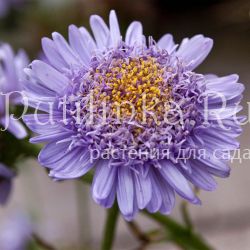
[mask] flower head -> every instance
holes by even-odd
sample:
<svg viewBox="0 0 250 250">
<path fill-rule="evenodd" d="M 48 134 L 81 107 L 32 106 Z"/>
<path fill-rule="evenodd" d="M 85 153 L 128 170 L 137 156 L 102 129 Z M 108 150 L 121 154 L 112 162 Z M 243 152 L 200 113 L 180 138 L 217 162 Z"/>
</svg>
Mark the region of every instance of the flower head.
<svg viewBox="0 0 250 250">
<path fill-rule="evenodd" d="M 94 36 L 94 40 L 84 27 L 78 28 L 73 25 L 69 26 L 69 43 L 58 33 L 52 33 L 53 39 L 43 38 L 42 45 L 47 58 L 46 62 L 35 60 L 26 71 L 30 79 L 25 85 L 31 106 L 44 112 L 38 116 L 28 115 L 24 118 L 28 127 L 39 135 L 30 140 L 34 143 L 47 142 L 39 156 L 39 162 L 50 169 L 50 176 L 56 180 L 78 178 L 94 168 L 94 178 L 92 186 L 92 196 L 97 203 L 105 207 L 111 207 L 116 197 L 121 211 L 126 219 L 131 220 L 139 209 L 147 209 L 152 212 L 170 213 L 175 204 L 175 193 L 194 204 L 199 204 L 200 200 L 193 192 L 190 183 L 199 188 L 211 191 L 217 187 L 213 176 L 228 177 L 230 170 L 225 159 L 217 158 L 213 155 L 214 150 L 221 156 L 225 150 L 232 150 L 240 146 L 235 139 L 241 131 L 236 114 L 240 109 L 239 104 L 243 88 L 238 82 L 238 75 L 222 77 L 198 74 L 193 70 L 206 58 L 212 47 L 212 40 L 201 35 L 197 35 L 190 39 L 185 38 L 179 47 L 175 44 L 171 35 L 166 33 L 157 43 L 151 36 L 147 40 L 143 35 L 141 22 L 133 22 L 128 28 L 124 39 L 122 39 L 115 11 L 110 11 L 109 28 L 101 18 L 95 15 L 90 17 L 90 23 Z M 204 149 L 206 153 L 204 157 L 200 157 L 199 149 Z"/>
<path fill-rule="evenodd" d="M 24 128 L 20 122 L 16 120 L 13 116 L 9 116 L 10 105 L 14 105 L 21 104 L 22 100 L 22 95 L 21 93 L 22 89 L 21 82 L 25 77 L 23 70 L 28 64 L 28 59 L 24 51 L 20 50 L 15 56 L 11 47 L 7 44 L 2 44 L 0 47 L 0 63 L 1 61 L 0 70 L 0 127 L 7 128 L 9 132 L 11 132 L 15 137 L 20 139 L 26 137 L 26 132 Z M 6 110 L 8 111 L 6 114 Z"/>
</svg>

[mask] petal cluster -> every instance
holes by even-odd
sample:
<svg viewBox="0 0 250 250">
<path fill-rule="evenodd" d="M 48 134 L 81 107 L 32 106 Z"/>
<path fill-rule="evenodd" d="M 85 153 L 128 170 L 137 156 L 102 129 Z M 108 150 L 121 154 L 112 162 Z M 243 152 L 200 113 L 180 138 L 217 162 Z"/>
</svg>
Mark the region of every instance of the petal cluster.
<svg viewBox="0 0 250 250">
<path fill-rule="evenodd" d="M 21 82 L 25 79 L 23 69 L 28 66 L 28 59 L 24 51 L 21 50 L 15 55 L 11 47 L 7 44 L 2 44 L 0 47 L 0 59 L 1 63 L 0 68 L 0 127 L 7 128 L 9 132 L 13 134 L 16 138 L 20 139 L 26 137 L 26 132 L 24 128 L 19 121 L 17 121 L 14 117 L 9 115 L 11 107 L 22 103 L 22 96 L 21 92 L 22 90 L 22 86 Z"/>
</svg>

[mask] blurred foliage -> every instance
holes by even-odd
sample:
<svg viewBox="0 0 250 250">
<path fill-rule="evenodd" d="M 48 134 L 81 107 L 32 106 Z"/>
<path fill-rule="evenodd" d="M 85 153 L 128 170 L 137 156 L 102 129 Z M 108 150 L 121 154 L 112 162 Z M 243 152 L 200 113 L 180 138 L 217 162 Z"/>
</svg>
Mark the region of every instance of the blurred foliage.
<svg viewBox="0 0 250 250">
<path fill-rule="evenodd" d="M 156 5 L 160 7 L 160 8 L 181 10 L 196 9 L 208 7 L 212 5 L 217 4 L 226 0 L 187 0 L 189 1 L 181 0 L 176 1 L 166 0 L 156 0 Z"/>
<path fill-rule="evenodd" d="M 2 132 L 1 130 L 0 135 L 0 153 L 1 151 L 0 158 L 0 162 L 1 162 L 8 166 L 12 168 L 16 168 L 16 163 L 24 158 L 32 157 L 37 156 L 38 152 L 38 150 L 36 146 L 30 144 L 27 138 L 23 140 L 19 140 L 14 137 L 13 135 L 8 132 Z"/>
<path fill-rule="evenodd" d="M 123 35 L 128 24 L 133 20 L 138 20 L 143 22 L 145 35 L 153 35 L 156 39 L 166 32 L 175 33 L 175 37 L 179 40 L 185 36 L 189 36 L 198 33 L 203 33 L 212 36 L 225 31 L 230 27 L 230 32 L 248 31 L 245 35 L 250 37 L 249 13 L 250 5 L 250 0 L 191 0 L 187 1 L 183 0 L 174 1 L 166 0 L 126 0 L 57 0 L 59 1 L 52 0 L 26 0 L 25 4 L 20 8 L 11 10 L 9 14 L 0 21 L 0 40 L 11 43 L 16 48 L 24 48 L 28 53 L 32 59 L 38 56 L 41 51 L 41 38 L 45 36 L 50 37 L 52 32 L 57 31 L 67 36 L 67 29 L 70 24 L 75 24 L 79 26 L 85 26 L 89 29 L 89 15 L 94 14 L 98 14 L 104 17 L 105 21 L 108 21 L 108 10 L 115 9 L 119 15 L 119 19 Z"/>
<path fill-rule="evenodd" d="M 16 163 L 20 160 L 31 157 L 37 157 L 39 150 L 39 146 L 30 144 L 29 139 L 29 134 L 25 139 L 21 140 L 17 139 L 17 138 L 7 131 L 1 131 L 4 130 L 5 129 L 0 126 L 1 132 L 0 130 L 0 162 L 3 163 L 14 170 L 16 167 Z M 20 106 L 15 108 L 15 110 L 12 110 L 11 113 L 13 112 L 14 113 L 14 117 L 20 117 L 23 111 L 23 107 Z"/>
</svg>

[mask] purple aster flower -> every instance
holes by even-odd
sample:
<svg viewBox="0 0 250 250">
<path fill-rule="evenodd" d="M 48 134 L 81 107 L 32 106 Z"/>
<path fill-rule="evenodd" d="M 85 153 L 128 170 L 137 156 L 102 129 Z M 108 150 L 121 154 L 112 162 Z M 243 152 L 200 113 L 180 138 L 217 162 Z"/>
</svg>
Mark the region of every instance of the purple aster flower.
<svg viewBox="0 0 250 250">
<path fill-rule="evenodd" d="M 20 50 L 15 56 L 11 47 L 7 44 L 2 44 L 0 47 L 0 59 L 1 63 L 0 68 L 0 128 L 2 127 L 7 130 L 20 139 L 25 137 L 26 133 L 25 129 L 22 124 L 13 117 L 9 115 L 9 108 L 7 103 L 14 106 L 15 105 L 21 104 L 22 100 L 22 95 L 21 91 L 22 91 L 21 81 L 23 81 L 25 77 L 23 70 L 28 64 L 28 59 L 24 51 Z M 8 113 L 5 113 L 7 109 Z"/>
<path fill-rule="evenodd" d="M 25 76 L 23 72 L 24 67 L 28 66 L 28 60 L 26 55 L 23 51 L 19 51 L 17 55 L 14 55 L 14 52 L 8 44 L 0 44 L 0 63 L 1 61 L 0 70 L 0 132 L 3 133 L 6 129 L 19 139 L 26 137 L 26 131 L 23 125 L 13 117 L 10 113 L 10 108 L 15 105 L 21 104 L 22 100 L 22 95 L 20 91 L 22 90 L 21 83 Z M 2 205 L 6 203 L 11 191 L 12 184 L 12 180 L 15 176 L 14 172 L 1 163 L 0 164 L 0 204 Z M 1 143 L 5 143 L 2 140 Z"/>
<path fill-rule="evenodd" d="M 12 179 L 13 179 L 15 175 L 13 171 L 12 171 L 4 165 L 0 163 L 0 204 L 3 205 L 7 202 L 8 199 L 11 192 L 12 184 Z"/>
<path fill-rule="evenodd" d="M 0 228 L 0 249 L 5 250 L 23 250 L 27 249 L 28 245 L 31 240 L 32 234 L 32 226 L 30 221 L 28 217 L 24 215 L 19 212 L 20 213 L 12 214 L 13 215 L 7 217 L 4 221 L 2 221 Z"/>
<path fill-rule="evenodd" d="M 83 27 L 78 28 L 72 24 L 69 28 L 69 43 L 58 33 L 52 33 L 52 39 L 42 38 L 43 51 L 47 58 L 46 62 L 35 60 L 26 71 L 29 79 L 25 84 L 26 92 L 31 106 L 44 112 L 37 115 L 26 115 L 25 120 L 28 127 L 39 135 L 31 139 L 32 143 L 47 143 L 40 153 L 39 158 L 40 164 L 49 168 L 51 178 L 59 180 L 79 178 L 92 169 L 94 173 L 92 188 L 93 199 L 99 204 L 107 208 L 112 206 L 116 198 L 121 212 L 127 220 L 132 219 L 138 210 L 145 209 L 153 213 L 159 211 L 164 214 L 169 214 L 174 206 L 176 193 L 193 204 L 200 204 L 200 200 L 193 191 L 190 184 L 202 189 L 212 191 L 217 187 L 213 176 L 227 177 L 230 172 L 226 157 L 222 157 L 227 150 L 233 150 L 239 147 L 236 137 L 242 132 L 236 115 L 240 108 L 239 103 L 242 97 L 243 85 L 239 83 L 237 74 L 221 77 L 198 74 L 193 70 L 208 56 L 214 41 L 201 35 L 184 39 L 179 47 L 174 43 L 172 35 L 166 34 L 157 42 L 150 36 L 147 40 L 143 34 L 141 22 L 133 22 L 128 28 L 124 39 L 122 39 L 115 11 L 110 11 L 109 28 L 101 17 L 95 15 L 90 17 L 90 24 L 94 37 Z M 201 156 L 200 148 L 205 150 Z"/>
</svg>

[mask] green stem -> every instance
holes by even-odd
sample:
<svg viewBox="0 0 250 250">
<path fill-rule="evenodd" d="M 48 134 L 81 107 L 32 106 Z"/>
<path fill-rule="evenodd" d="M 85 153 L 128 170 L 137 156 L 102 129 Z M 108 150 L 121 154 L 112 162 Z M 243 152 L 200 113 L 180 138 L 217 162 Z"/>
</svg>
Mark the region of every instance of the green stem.
<svg viewBox="0 0 250 250">
<path fill-rule="evenodd" d="M 91 227 L 90 220 L 89 216 L 88 199 L 84 199 L 86 196 L 88 192 L 83 182 L 77 181 L 75 182 L 76 188 L 77 202 L 77 206 L 78 226 L 78 238 L 79 244 L 80 246 L 84 246 L 84 249 L 89 249 L 90 247 L 90 233 L 92 228 Z M 85 226 L 88 225 L 88 227 Z"/>
<path fill-rule="evenodd" d="M 144 234 L 140 228 L 136 223 L 137 222 L 131 221 L 129 222 L 127 222 L 127 224 L 129 228 L 135 237 L 140 241 L 145 243 L 146 244 L 150 243 L 150 239 L 147 234 Z"/>
<path fill-rule="evenodd" d="M 107 213 L 107 217 L 104 231 L 103 235 L 103 239 L 101 247 L 101 250 L 111 250 L 115 236 L 116 227 L 119 215 L 119 209 L 117 204 L 116 201 L 112 208 L 109 209 Z"/>
<path fill-rule="evenodd" d="M 38 246 L 39 246 L 43 249 L 46 250 L 55 250 L 55 248 L 46 242 L 42 239 L 36 234 L 31 235 L 33 236 L 33 238 Z"/>
<path fill-rule="evenodd" d="M 156 221 L 160 224 L 165 227 L 169 234 L 169 239 L 174 242 L 179 246 L 186 250 L 212 250 L 212 247 L 208 245 L 207 244 L 201 237 L 201 236 L 191 231 L 178 223 L 172 219 L 166 216 L 162 215 L 158 213 L 153 214 L 149 213 L 146 211 L 144 211 L 145 214 Z"/>
<path fill-rule="evenodd" d="M 193 228 L 192 220 L 191 219 L 188 209 L 188 203 L 185 201 L 184 200 L 181 204 L 181 209 L 180 207 L 181 211 L 183 220 L 188 229 L 192 230 Z"/>
</svg>

